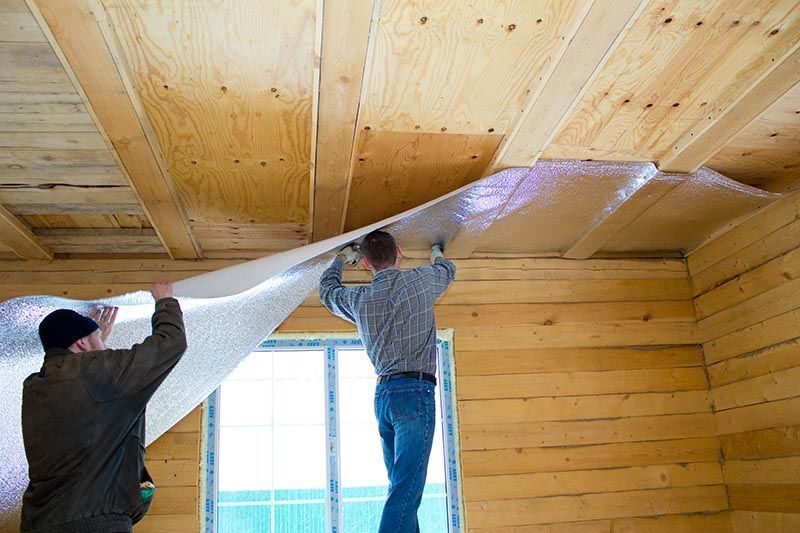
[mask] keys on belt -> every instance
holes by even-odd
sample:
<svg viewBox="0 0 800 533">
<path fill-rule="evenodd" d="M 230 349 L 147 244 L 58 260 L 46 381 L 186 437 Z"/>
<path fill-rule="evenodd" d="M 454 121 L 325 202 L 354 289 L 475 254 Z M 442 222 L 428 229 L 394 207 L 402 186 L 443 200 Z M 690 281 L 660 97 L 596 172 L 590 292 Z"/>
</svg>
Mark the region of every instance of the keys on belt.
<svg viewBox="0 0 800 533">
<path fill-rule="evenodd" d="M 377 383 L 379 384 L 394 380 L 394 379 L 407 378 L 411 378 L 421 380 L 428 381 L 436 385 L 437 381 L 434 375 L 424 372 L 401 372 L 377 377 Z"/>
</svg>

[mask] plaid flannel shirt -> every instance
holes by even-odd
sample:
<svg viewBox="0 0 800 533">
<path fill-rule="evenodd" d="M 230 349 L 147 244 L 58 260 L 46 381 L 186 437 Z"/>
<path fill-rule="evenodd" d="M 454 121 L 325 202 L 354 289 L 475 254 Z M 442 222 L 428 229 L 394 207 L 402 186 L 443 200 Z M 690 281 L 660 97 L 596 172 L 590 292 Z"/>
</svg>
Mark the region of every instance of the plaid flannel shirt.
<svg viewBox="0 0 800 533">
<path fill-rule="evenodd" d="M 436 331 L 433 309 L 434 303 L 445 291 L 455 278 L 455 264 L 440 256 L 433 264 L 406 270 L 391 268 L 377 272 L 369 285 L 347 287 L 342 284 L 343 261 L 338 259 L 324 272 L 320 281 L 320 299 L 323 305 L 334 314 L 355 324 L 378 376 L 409 371 L 436 373 Z"/>
</svg>

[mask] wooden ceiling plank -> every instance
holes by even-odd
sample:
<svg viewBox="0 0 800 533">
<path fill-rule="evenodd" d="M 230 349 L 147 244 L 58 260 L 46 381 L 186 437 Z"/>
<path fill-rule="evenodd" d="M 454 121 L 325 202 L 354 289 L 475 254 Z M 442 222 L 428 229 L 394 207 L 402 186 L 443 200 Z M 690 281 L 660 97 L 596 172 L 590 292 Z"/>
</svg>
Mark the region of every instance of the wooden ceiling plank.
<svg viewBox="0 0 800 533">
<path fill-rule="evenodd" d="M 147 136 L 144 125 L 147 120 L 137 103 L 138 97 L 130 85 L 123 78 L 124 69 L 112 49 L 115 45 L 107 39 L 96 16 L 103 17 L 103 7 L 91 0 L 25 0 L 30 8 L 73 82 L 101 131 L 108 139 L 115 150 L 147 215 L 164 246 L 172 258 L 198 258 L 198 248 L 181 207 L 180 200 L 163 163 L 159 157 L 159 147 Z"/>
<path fill-rule="evenodd" d="M 20 257 L 24 259 L 45 259 L 49 260 L 53 258 L 53 252 L 47 247 L 34 235 L 32 231 L 23 224 L 11 213 L 0 205 L 0 241 L 10 248 Z"/>
<path fill-rule="evenodd" d="M 752 84 L 742 90 L 739 96 L 730 106 L 712 110 L 703 120 L 688 131 L 675 143 L 669 153 L 658 162 L 659 169 L 665 172 L 693 172 L 714 156 L 741 131 L 757 119 L 775 102 L 800 82 L 800 42 L 779 59 Z"/>
<path fill-rule="evenodd" d="M 643 10 L 649 0 L 595 0 L 570 39 L 565 40 L 562 55 L 554 60 L 552 70 L 546 83 L 540 85 L 541 91 L 531 99 L 525 111 L 504 141 L 484 175 L 490 175 L 505 168 L 533 166 L 588 89 L 611 55 Z"/>
<path fill-rule="evenodd" d="M 670 180 L 655 180 L 651 177 L 640 185 L 638 189 L 629 196 L 614 209 L 603 217 L 565 252 L 562 257 L 569 259 L 587 259 L 593 255 L 621 231 L 627 227 L 657 202 L 685 180 L 678 178 Z"/>
<path fill-rule="evenodd" d="M 356 136 L 356 125 L 369 45 L 375 41 L 370 35 L 374 20 L 373 13 L 380 0 L 359 0 L 348 3 L 329 0 L 324 3 L 323 15 L 320 84 L 316 138 L 316 160 L 314 173 L 312 243 L 337 235 L 341 232 L 347 210 L 348 191 L 352 168 L 351 164 Z"/>
</svg>

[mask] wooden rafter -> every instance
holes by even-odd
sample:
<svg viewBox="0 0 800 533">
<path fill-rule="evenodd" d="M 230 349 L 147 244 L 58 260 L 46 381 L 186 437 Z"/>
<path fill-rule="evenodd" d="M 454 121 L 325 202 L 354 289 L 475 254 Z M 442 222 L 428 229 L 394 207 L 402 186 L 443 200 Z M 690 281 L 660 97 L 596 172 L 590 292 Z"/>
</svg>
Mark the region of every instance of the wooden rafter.
<svg viewBox="0 0 800 533">
<path fill-rule="evenodd" d="M 140 200 L 144 211 L 153 225 L 160 240 L 173 258 L 198 258 L 198 248 L 181 207 L 180 200 L 167 170 L 157 143 L 149 132 L 146 116 L 136 93 L 129 81 L 114 41 L 106 36 L 114 31 L 104 26 L 104 9 L 93 0 L 25 0 L 33 13 L 95 120 L 100 131 L 105 135 L 118 156 L 123 168 Z"/>
<path fill-rule="evenodd" d="M 631 224 L 640 216 L 683 181 L 678 176 L 671 180 L 659 180 L 651 178 L 645 181 L 630 195 L 613 210 L 596 222 L 594 226 L 575 242 L 562 256 L 568 259 L 587 259 L 599 250 L 615 236 Z"/>
<path fill-rule="evenodd" d="M 314 184 L 312 240 L 316 242 L 339 234 L 342 230 L 347 209 L 347 200 L 360 99 L 369 44 L 375 40 L 370 37 L 373 26 L 374 14 L 380 5 L 380 0 L 360 0 L 353 2 L 329 1 L 324 2 L 318 121 L 316 133 L 316 159 Z"/>
<path fill-rule="evenodd" d="M 7 245 L 20 257 L 26 259 L 53 259 L 53 252 L 48 248 L 32 233 L 30 229 L 17 219 L 14 215 L 0 205 L 0 241 Z"/>
<path fill-rule="evenodd" d="M 533 166 L 581 98 L 617 46 L 622 40 L 648 2 L 647 0 L 595 0 L 578 27 L 562 50 L 562 55 L 554 58 L 550 76 L 538 95 L 534 95 L 522 116 L 501 145 L 484 174 L 489 175 L 505 168 Z"/>
<path fill-rule="evenodd" d="M 574 31 L 554 61 L 549 77 L 541 86 L 541 91 L 531 99 L 524 113 L 500 146 L 492 161 L 484 172 L 485 177 L 505 168 L 516 167 L 532 167 L 593 80 L 644 8 L 648 0 L 594 0 L 582 19 L 574 27 Z M 461 258 L 471 256 L 481 239 L 473 233 L 457 235 L 449 247 L 452 256 Z"/>
<path fill-rule="evenodd" d="M 666 172 L 693 172 L 710 159 L 738 133 L 756 119 L 784 94 L 800 82 L 800 43 L 798 43 L 781 58 L 777 58 L 768 70 L 751 85 L 745 88 L 730 106 L 713 110 L 675 142 L 670 152 L 658 162 L 659 169 Z"/>
</svg>

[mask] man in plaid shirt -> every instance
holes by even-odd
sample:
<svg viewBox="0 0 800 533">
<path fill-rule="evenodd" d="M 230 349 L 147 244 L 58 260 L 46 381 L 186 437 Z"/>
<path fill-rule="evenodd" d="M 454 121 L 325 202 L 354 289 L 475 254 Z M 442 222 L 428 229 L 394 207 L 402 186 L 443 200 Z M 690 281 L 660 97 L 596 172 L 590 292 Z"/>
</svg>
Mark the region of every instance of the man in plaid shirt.
<svg viewBox="0 0 800 533">
<path fill-rule="evenodd" d="M 398 268 L 403 254 L 391 234 L 383 231 L 373 231 L 364 237 L 358 252 L 351 245 L 341 251 L 319 281 L 321 303 L 334 314 L 355 324 L 378 377 L 375 395 L 375 410 L 390 484 L 388 497 L 383 510 L 379 533 L 418 532 L 417 511 L 421 502 L 435 427 L 436 333 L 433 310 L 434 303 L 454 280 L 456 267 L 443 257 L 440 245 L 433 245 L 431 252 L 431 265 L 402 271 Z M 364 264 L 374 275 L 370 285 L 346 287 L 342 284 L 342 269 L 345 262 L 355 264 L 361 251 Z"/>
</svg>

